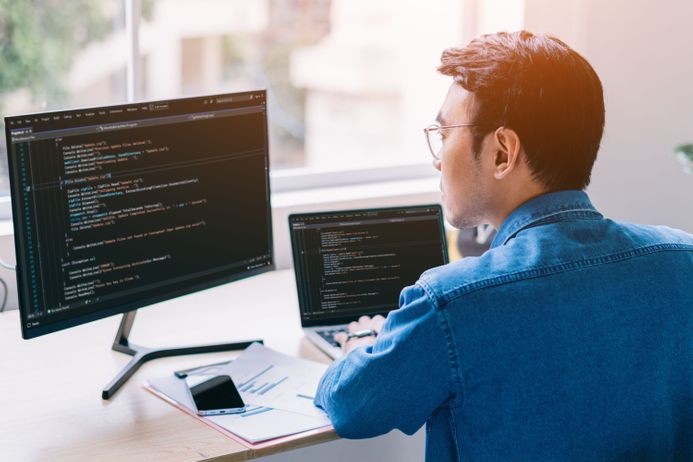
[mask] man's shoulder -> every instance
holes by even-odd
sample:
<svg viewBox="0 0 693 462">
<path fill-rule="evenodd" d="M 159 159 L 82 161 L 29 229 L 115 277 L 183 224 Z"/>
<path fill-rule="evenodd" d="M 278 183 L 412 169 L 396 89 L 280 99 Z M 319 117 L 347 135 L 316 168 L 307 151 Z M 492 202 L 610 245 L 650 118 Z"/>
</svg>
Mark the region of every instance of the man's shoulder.
<svg viewBox="0 0 693 462">
<path fill-rule="evenodd" d="M 466 257 L 451 263 L 428 270 L 421 275 L 419 283 L 438 306 L 468 293 L 512 283 L 527 279 L 536 279 L 557 272 L 585 265 L 606 264 L 620 258 L 626 258 L 661 251 L 679 250 L 693 252 L 693 235 L 680 230 L 664 226 L 638 225 L 601 219 L 600 223 L 567 224 L 563 223 L 541 226 L 523 231 L 506 244 L 490 249 L 479 257 Z"/>
<path fill-rule="evenodd" d="M 430 269 L 422 274 L 417 284 L 423 287 L 428 296 L 440 306 L 453 296 L 457 296 L 465 292 L 476 290 L 499 283 L 508 275 L 520 271 L 526 267 L 506 245 L 489 250 L 479 257 L 466 257 L 448 264 Z"/>
<path fill-rule="evenodd" d="M 665 245 L 674 244 L 672 245 L 680 244 L 684 246 L 688 246 L 693 245 L 693 235 L 682 230 L 673 228 L 666 226 L 643 225 L 618 222 L 612 221 L 613 226 L 617 226 L 634 239 L 637 239 L 640 243 L 654 245 L 658 244 Z"/>
</svg>

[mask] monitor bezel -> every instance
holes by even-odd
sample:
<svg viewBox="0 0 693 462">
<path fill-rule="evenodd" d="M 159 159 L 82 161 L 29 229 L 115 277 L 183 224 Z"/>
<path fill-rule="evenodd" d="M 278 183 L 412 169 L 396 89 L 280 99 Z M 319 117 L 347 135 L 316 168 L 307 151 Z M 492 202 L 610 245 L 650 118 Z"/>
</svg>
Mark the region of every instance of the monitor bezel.
<svg viewBox="0 0 693 462">
<path fill-rule="evenodd" d="M 90 110 L 127 108 L 133 105 L 192 101 L 209 99 L 235 97 L 250 94 L 262 93 L 267 102 L 267 89 L 214 94 L 156 100 L 144 100 L 116 105 L 84 107 L 15 115 L 4 117 L 10 188 L 16 258 L 16 275 L 22 339 L 30 339 L 81 325 L 115 315 L 121 314 L 194 293 L 275 270 L 275 258 L 273 232 L 271 198 L 271 188 L 269 174 L 269 143 L 267 109 L 264 111 L 265 163 L 265 172 L 267 203 L 269 261 L 267 265 L 247 270 L 212 278 L 206 281 L 176 290 L 168 291 L 164 294 L 153 296 L 94 312 L 86 313 L 71 318 L 33 326 L 29 325 L 25 307 L 28 288 L 22 265 L 26 258 L 26 244 L 22 238 L 24 230 L 23 220 L 16 218 L 21 216 L 17 195 L 22 192 L 17 189 L 21 186 L 14 177 L 15 166 L 10 144 L 10 132 L 9 121 L 17 118 L 41 115 L 55 115 Z"/>
<path fill-rule="evenodd" d="M 443 247 L 443 264 L 449 264 L 449 253 L 447 240 L 447 236 L 445 230 L 445 222 L 441 205 L 437 203 L 430 204 L 371 208 L 334 210 L 309 213 L 297 213 L 288 215 L 288 222 L 291 245 L 291 252 L 293 261 L 295 281 L 299 306 L 299 313 L 302 327 L 313 327 L 327 325 L 333 325 L 344 324 L 355 320 L 354 315 L 348 316 L 329 317 L 316 319 L 305 319 L 304 315 L 306 304 L 306 298 L 300 283 L 299 282 L 299 277 L 305 277 L 305 272 L 303 266 L 297 264 L 298 260 L 296 250 L 295 238 L 292 226 L 292 221 L 307 217 L 317 217 L 341 213 L 386 212 L 396 210 L 412 210 L 430 208 L 435 208 L 438 212 L 441 235 L 441 243 Z M 386 316 L 391 311 L 398 308 L 398 304 L 394 303 L 391 310 L 376 312 L 371 313 L 371 316 L 378 315 Z"/>
</svg>

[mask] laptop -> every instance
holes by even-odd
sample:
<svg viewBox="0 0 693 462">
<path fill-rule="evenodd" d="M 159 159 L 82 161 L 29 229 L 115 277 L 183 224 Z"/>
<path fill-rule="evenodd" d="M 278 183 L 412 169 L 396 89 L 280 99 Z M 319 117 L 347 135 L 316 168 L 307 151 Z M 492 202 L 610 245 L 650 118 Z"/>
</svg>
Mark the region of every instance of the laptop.
<svg viewBox="0 0 693 462">
<path fill-rule="evenodd" d="M 361 316 L 387 315 L 389 311 L 398 308 L 400 291 L 405 287 L 414 284 L 425 270 L 448 263 L 448 255 L 441 206 L 431 205 L 295 214 L 288 216 L 301 321 L 306 337 L 332 358 L 341 357 L 341 349 L 333 337 L 336 332 L 347 331 L 347 325 Z"/>
</svg>

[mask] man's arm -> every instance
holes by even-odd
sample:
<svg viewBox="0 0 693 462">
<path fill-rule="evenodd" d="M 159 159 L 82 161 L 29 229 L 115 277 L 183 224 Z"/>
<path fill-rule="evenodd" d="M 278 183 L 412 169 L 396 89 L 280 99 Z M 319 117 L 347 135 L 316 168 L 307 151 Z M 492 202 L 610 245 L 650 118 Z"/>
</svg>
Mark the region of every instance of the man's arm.
<svg viewBox="0 0 693 462">
<path fill-rule="evenodd" d="M 315 404 L 326 411 L 340 437 L 365 438 L 387 433 L 396 427 L 409 435 L 415 433 L 431 415 L 435 409 L 447 402 L 453 395 L 453 370 L 451 353 L 447 343 L 448 329 L 442 317 L 419 286 L 411 286 L 403 291 L 400 300 L 401 308 L 390 313 L 374 345 L 357 347 L 330 367 L 319 384 Z"/>
</svg>

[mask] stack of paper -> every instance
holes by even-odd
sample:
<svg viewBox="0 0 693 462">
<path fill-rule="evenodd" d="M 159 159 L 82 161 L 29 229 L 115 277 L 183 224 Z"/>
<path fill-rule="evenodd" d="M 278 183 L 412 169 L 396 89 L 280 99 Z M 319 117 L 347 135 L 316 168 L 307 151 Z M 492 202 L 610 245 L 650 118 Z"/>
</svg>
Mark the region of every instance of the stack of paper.
<svg viewBox="0 0 693 462">
<path fill-rule="evenodd" d="M 256 443 L 320 428 L 329 429 L 330 422 L 325 413 L 312 404 L 319 380 L 326 369 L 327 365 L 283 355 L 256 343 L 247 348 L 239 357 L 230 363 L 214 367 L 213 374 L 230 374 L 247 406 L 246 412 L 239 414 L 199 417 L 216 428 L 228 431 L 251 443 Z M 189 413 L 194 414 L 194 406 L 184 380 L 172 376 L 149 380 L 145 388 Z M 198 372 L 209 375 L 212 371 L 205 369 Z"/>
</svg>

